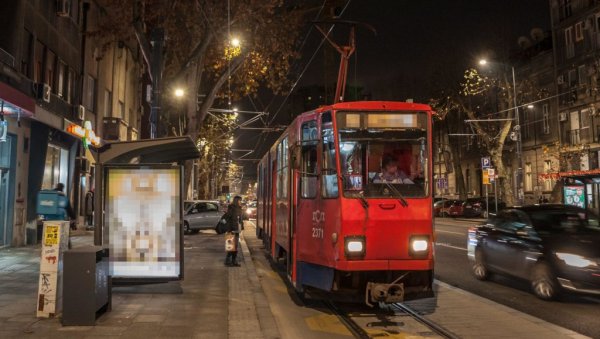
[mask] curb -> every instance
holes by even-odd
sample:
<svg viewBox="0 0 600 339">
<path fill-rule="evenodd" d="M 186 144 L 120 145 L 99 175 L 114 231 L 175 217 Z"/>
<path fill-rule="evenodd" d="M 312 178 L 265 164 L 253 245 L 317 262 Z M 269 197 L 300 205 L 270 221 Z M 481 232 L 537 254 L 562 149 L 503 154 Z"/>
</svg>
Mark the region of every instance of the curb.
<svg viewBox="0 0 600 339">
<path fill-rule="evenodd" d="M 251 284 L 251 289 L 254 299 L 254 304 L 258 318 L 260 327 L 264 338 L 281 338 L 281 336 L 267 299 L 264 293 L 249 250 L 242 232 L 242 236 L 240 238 L 240 242 L 243 255 L 243 259 L 248 277 Z"/>
</svg>

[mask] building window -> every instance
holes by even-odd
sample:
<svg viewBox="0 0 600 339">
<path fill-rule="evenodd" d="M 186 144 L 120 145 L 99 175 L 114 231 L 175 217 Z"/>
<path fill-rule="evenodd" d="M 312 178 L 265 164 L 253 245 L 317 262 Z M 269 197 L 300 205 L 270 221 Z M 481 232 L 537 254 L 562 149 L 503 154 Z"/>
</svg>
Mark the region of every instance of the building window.
<svg viewBox="0 0 600 339">
<path fill-rule="evenodd" d="M 73 101 L 73 92 L 74 94 L 73 88 L 75 81 L 75 74 L 74 72 L 70 67 L 67 72 L 67 81 L 65 93 L 66 101 L 71 104 Z"/>
<path fill-rule="evenodd" d="M 532 167 L 531 163 L 526 163 L 525 166 L 525 171 L 524 186 L 524 190 L 527 191 L 532 191 L 533 189 L 532 171 Z"/>
<path fill-rule="evenodd" d="M 581 116 L 580 123 L 581 129 L 588 128 L 589 128 L 589 114 L 590 110 L 589 109 L 585 109 L 581 111 Z"/>
<path fill-rule="evenodd" d="M 577 74 L 575 69 L 571 69 L 570 71 L 569 69 L 568 75 L 569 87 L 572 88 L 576 86 L 577 86 L 578 79 Z"/>
<path fill-rule="evenodd" d="M 26 77 L 31 78 L 31 65 L 33 56 L 32 53 L 33 35 L 29 31 L 25 30 L 24 35 L 22 42 L 21 70 L 21 73 L 25 75 Z"/>
<path fill-rule="evenodd" d="M 41 42 L 36 40 L 35 44 L 34 53 L 34 64 L 33 81 L 37 83 L 41 83 L 43 80 L 43 59 L 44 51 L 45 47 L 44 46 Z"/>
<path fill-rule="evenodd" d="M 58 73 L 56 93 L 60 98 L 64 98 L 65 89 L 66 83 L 65 79 L 67 75 L 67 67 L 65 63 L 61 61 L 59 61 L 57 65 L 58 65 Z"/>
<path fill-rule="evenodd" d="M 575 41 L 581 41 L 584 39 L 583 32 L 583 22 L 579 21 L 581 22 L 576 23 L 575 26 Z"/>
<path fill-rule="evenodd" d="M 578 81 L 579 85 L 583 87 L 583 86 L 587 85 L 587 67 L 584 65 L 580 65 L 578 68 Z"/>
<path fill-rule="evenodd" d="M 56 94 L 55 75 L 55 70 L 56 54 L 49 50 L 48 49 L 46 53 L 45 68 L 45 77 L 44 82 L 50 86 L 51 88 L 52 86 L 52 92 Z"/>
<path fill-rule="evenodd" d="M 560 19 L 564 19 L 570 17 L 572 14 L 571 0 L 559 0 L 559 13 Z"/>
<path fill-rule="evenodd" d="M 543 132 L 544 134 L 548 134 L 550 133 L 549 114 L 549 106 L 548 104 L 544 104 L 542 105 L 543 123 Z"/>
<path fill-rule="evenodd" d="M 548 178 L 544 180 L 544 191 L 551 191 L 554 185 L 554 181 L 553 180 Z M 544 163 L 544 173 L 549 174 L 547 173 L 552 173 L 552 161 L 550 160 L 545 160 Z"/>
<path fill-rule="evenodd" d="M 574 51 L 573 32 L 573 28 L 572 26 L 565 28 L 565 41 L 566 57 L 571 59 L 574 55 Z"/>
</svg>

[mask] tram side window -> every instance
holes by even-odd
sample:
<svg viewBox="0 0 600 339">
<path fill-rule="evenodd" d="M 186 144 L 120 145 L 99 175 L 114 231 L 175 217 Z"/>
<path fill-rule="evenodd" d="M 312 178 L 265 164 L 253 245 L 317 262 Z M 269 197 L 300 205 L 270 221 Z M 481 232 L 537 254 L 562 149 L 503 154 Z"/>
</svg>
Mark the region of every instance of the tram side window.
<svg viewBox="0 0 600 339">
<path fill-rule="evenodd" d="M 312 199 L 316 197 L 317 189 L 317 147 L 318 143 L 317 136 L 317 126 L 316 121 L 310 121 L 302 124 L 302 138 L 301 143 L 302 147 L 301 162 L 300 193 L 302 198 Z"/>
<path fill-rule="evenodd" d="M 322 176 L 321 185 L 322 197 L 327 198 L 338 198 L 338 179 L 336 165 L 336 153 L 331 113 L 327 112 L 322 115 L 321 126 L 322 152 Z"/>
<path fill-rule="evenodd" d="M 282 141 L 277 147 L 277 198 L 288 198 L 288 179 L 289 175 L 288 166 L 288 140 L 286 136 Z"/>
</svg>

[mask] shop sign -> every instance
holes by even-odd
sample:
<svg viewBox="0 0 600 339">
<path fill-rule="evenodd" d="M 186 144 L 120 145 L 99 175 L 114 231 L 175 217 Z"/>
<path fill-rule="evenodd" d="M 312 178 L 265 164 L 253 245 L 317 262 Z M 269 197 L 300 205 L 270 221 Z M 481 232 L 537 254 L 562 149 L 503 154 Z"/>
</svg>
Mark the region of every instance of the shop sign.
<svg viewBox="0 0 600 339">
<path fill-rule="evenodd" d="M 92 129 L 91 122 L 87 120 L 84 124 L 84 127 L 76 124 L 70 124 L 67 128 L 67 132 L 78 137 L 82 138 L 83 143 L 86 148 L 90 145 L 97 147 L 101 146 L 101 141 L 100 137 L 96 136 L 95 132 Z"/>
</svg>

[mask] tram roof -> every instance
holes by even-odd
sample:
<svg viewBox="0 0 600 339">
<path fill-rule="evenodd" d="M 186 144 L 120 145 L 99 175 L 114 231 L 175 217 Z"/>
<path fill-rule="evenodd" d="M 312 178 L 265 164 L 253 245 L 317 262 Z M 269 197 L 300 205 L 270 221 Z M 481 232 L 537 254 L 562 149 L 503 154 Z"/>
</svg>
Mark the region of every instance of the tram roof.
<svg viewBox="0 0 600 339">
<path fill-rule="evenodd" d="M 430 111 L 432 110 L 430 106 L 425 104 L 406 102 L 392 101 L 356 101 L 352 102 L 342 102 L 331 105 L 322 106 L 313 111 L 319 112 L 329 110 L 343 110 L 347 109 L 356 110 L 403 110 L 426 111 Z"/>
</svg>

